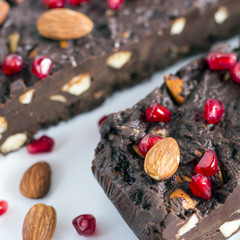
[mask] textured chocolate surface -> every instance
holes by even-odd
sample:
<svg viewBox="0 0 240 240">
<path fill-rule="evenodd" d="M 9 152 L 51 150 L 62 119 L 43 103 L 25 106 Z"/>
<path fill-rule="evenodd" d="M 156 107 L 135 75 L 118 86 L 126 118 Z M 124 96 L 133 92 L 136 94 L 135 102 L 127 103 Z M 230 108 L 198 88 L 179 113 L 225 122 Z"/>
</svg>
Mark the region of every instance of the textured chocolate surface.
<svg viewBox="0 0 240 240">
<path fill-rule="evenodd" d="M 192 62 L 178 71 L 174 76 L 183 80 L 183 95 L 187 100 L 181 105 L 177 105 L 174 101 L 165 84 L 151 93 L 144 99 L 126 111 L 111 114 L 101 127 L 101 140 L 97 147 L 92 169 L 95 176 L 110 199 L 114 204 L 122 216 L 135 233 L 138 238 L 147 240 L 154 239 L 168 240 L 179 239 L 195 240 L 204 239 L 226 239 L 219 228 L 225 223 L 234 220 L 239 220 L 240 203 L 239 199 L 240 193 L 239 179 L 240 163 L 240 109 L 239 105 L 240 95 L 240 85 L 232 80 L 226 71 L 210 71 L 204 57 Z M 159 182 L 152 179 L 146 174 L 143 167 L 144 159 L 135 152 L 134 148 L 146 133 L 172 137 L 177 140 L 180 148 L 181 156 L 180 165 L 177 171 L 171 178 Z M 222 173 L 222 180 L 219 171 L 216 176 L 211 177 L 213 193 L 212 199 L 206 200 L 195 197 L 190 190 L 188 178 L 191 178 L 194 173 L 194 169 L 200 157 L 208 148 L 216 151 L 220 168 Z M 223 119 L 215 125 L 207 124 L 203 117 L 203 111 L 205 103 L 208 98 L 215 98 L 221 100 L 225 107 L 225 113 Z M 172 111 L 172 120 L 168 123 L 157 123 L 144 121 L 143 113 L 152 102 L 160 103 Z M 197 201 L 197 206 L 187 210 L 183 208 L 182 199 L 170 198 L 171 193 L 178 188 L 184 190 L 193 199 Z M 190 229 L 181 235 L 186 224 L 192 225 Z M 231 223 L 227 230 L 232 231 Z M 240 58 L 239 50 L 234 50 L 238 54 Z"/>
<path fill-rule="evenodd" d="M 77 40 L 73 40 L 63 44 L 66 48 L 61 48 L 61 42 L 46 39 L 41 37 L 36 28 L 36 22 L 39 16 L 48 9 L 40 1 L 30 0 L 25 0 L 22 4 L 12 5 L 9 16 L 0 27 L 0 63 L 10 51 L 12 37 L 17 35 L 19 39 L 16 52 L 24 58 L 24 69 L 18 75 L 10 77 L 0 72 L 0 116 L 4 117 L 7 123 L 7 127 L 2 134 L 0 145 L 4 144 L 8 138 L 17 133 L 27 135 L 27 141 L 22 141 L 26 144 L 41 127 L 46 127 L 53 124 L 57 124 L 60 120 L 66 120 L 79 113 L 87 111 L 101 104 L 113 91 L 134 85 L 150 76 L 153 72 L 166 66 L 187 55 L 206 49 L 216 40 L 228 37 L 240 31 L 239 24 L 234 24 L 240 21 L 240 7 L 237 0 L 184 0 L 180 2 L 175 0 L 131 0 L 127 1 L 118 12 L 109 12 L 105 1 L 95 0 L 78 7 L 74 6 L 66 6 L 84 13 L 93 20 L 95 26 L 93 31 L 88 35 Z M 54 63 L 51 75 L 40 81 L 31 73 L 30 64 L 34 55 L 46 55 L 52 58 Z M 91 79 L 89 88 L 77 96 L 70 93 L 62 91 L 62 86 L 80 74 L 88 73 Z M 118 70 L 106 64 L 107 58 L 114 53 L 125 51 L 131 54 L 130 59 Z M 29 103 L 24 104 L 19 101 L 19 96 L 30 90 L 35 91 Z M 8 146 L 8 150 L 1 148 L 1 152 L 5 154 L 10 151 L 15 150 Z M 180 25 L 173 27 L 180 20 Z"/>
</svg>

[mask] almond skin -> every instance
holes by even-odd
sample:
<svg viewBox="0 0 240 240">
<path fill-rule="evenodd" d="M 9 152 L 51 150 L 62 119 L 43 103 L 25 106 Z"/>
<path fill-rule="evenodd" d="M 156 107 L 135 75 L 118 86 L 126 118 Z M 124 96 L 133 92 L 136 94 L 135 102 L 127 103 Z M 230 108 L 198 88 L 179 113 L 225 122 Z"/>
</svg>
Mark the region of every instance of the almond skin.
<svg viewBox="0 0 240 240">
<path fill-rule="evenodd" d="M 8 15 L 10 8 L 9 4 L 5 1 L 2 1 L 0 0 L 0 24 L 2 24 Z"/>
<path fill-rule="evenodd" d="M 181 189 L 175 189 L 170 196 L 170 199 L 177 198 L 181 198 L 183 199 L 182 204 L 183 208 L 187 210 L 188 209 L 192 209 L 196 207 L 194 206 L 196 206 L 198 202 L 197 201 L 192 199 L 188 194 Z"/>
<path fill-rule="evenodd" d="M 169 178 L 175 173 L 178 168 L 180 159 L 180 152 L 179 147 L 175 139 L 168 137 L 156 143 L 148 152 L 145 158 L 144 163 L 144 168 L 146 173 L 152 178 L 159 181 L 164 180 Z"/>
<path fill-rule="evenodd" d="M 46 162 L 38 162 L 30 167 L 24 174 L 21 181 L 20 186 L 20 191 L 25 197 L 33 199 L 36 199 L 44 197 L 47 193 L 50 187 L 51 177 L 51 170 L 50 165 Z"/>
<path fill-rule="evenodd" d="M 77 39 L 82 37 L 86 35 L 92 31 L 94 26 L 93 22 L 85 15 L 79 12 L 64 8 L 55 9 L 49 10 L 43 13 L 39 18 L 37 22 L 37 28 L 40 35 L 46 38 L 57 40 L 68 40 Z"/>
<path fill-rule="evenodd" d="M 172 96 L 176 102 L 176 103 L 181 104 L 183 104 L 184 103 L 186 99 L 182 96 L 180 94 L 182 93 L 183 89 L 183 81 L 179 78 L 172 76 L 166 75 L 165 78 L 165 82 Z"/>
<path fill-rule="evenodd" d="M 51 240 L 52 237 L 54 233 L 56 226 L 57 219 L 56 216 L 56 212 L 54 208 L 50 206 L 48 206 L 44 204 L 36 204 L 29 210 L 24 220 L 23 226 L 22 233 L 23 240 Z"/>
</svg>

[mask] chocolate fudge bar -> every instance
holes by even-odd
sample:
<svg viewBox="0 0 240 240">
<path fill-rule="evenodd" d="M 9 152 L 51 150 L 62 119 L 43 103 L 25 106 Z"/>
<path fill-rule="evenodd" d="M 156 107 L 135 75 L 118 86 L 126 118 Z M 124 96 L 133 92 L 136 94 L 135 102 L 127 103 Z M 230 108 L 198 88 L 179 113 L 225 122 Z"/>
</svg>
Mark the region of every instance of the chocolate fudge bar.
<svg viewBox="0 0 240 240">
<path fill-rule="evenodd" d="M 60 40 L 52 40 L 51 31 L 47 34 L 51 39 L 42 37 L 42 29 L 51 25 L 51 21 L 37 30 L 36 24 L 39 17 L 49 9 L 39 0 L 26 0 L 19 4 L 12 4 L 7 18 L 3 22 L 1 13 L 0 38 L 0 63 L 10 53 L 15 53 L 22 56 L 24 60 L 24 65 L 21 73 L 13 76 L 7 76 L 0 71 L 0 129 L 1 133 L 0 148 L 0 153 L 4 154 L 16 150 L 31 140 L 32 136 L 41 128 L 56 124 L 61 120 L 66 120 L 75 115 L 92 109 L 101 104 L 113 91 L 134 85 L 150 76 L 154 72 L 171 64 L 182 57 L 207 49 L 215 40 L 227 38 L 240 31 L 240 5 L 237 0 L 140 0 L 127 0 L 119 11 L 108 10 L 106 1 L 98 0 L 93 0 L 80 6 L 73 6 L 67 5 L 66 7 L 84 14 L 94 22 L 94 28 L 90 33 L 78 39 L 65 40 L 71 38 L 70 34 Z M 30 67 L 32 59 L 38 55 L 51 57 L 54 64 L 50 75 L 40 81 L 32 72 Z"/>
<path fill-rule="evenodd" d="M 107 119 L 102 124 L 100 129 L 101 139 L 97 147 L 92 167 L 93 173 L 107 195 L 127 223 L 139 239 L 146 240 L 172 240 L 176 239 L 194 240 L 213 239 L 217 240 L 226 239 L 239 230 L 240 226 L 240 126 L 240 75 L 238 75 L 239 84 L 231 78 L 228 70 L 215 71 L 210 70 L 205 56 L 193 61 L 175 74 L 165 76 L 165 82 L 161 87 L 157 88 L 144 99 L 129 109 L 109 115 Z M 190 184 L 197 171 L 195 167 L 209 149 L 216 152 L 218 161 L 217 172 L 212 176 L 207 178 L 212 190 L 212 196 L 199 197 L 191 191 Z M 179 155 L 172 139 L 176 141 L 180 150 L 180 163 L 175 173 L 175 167 L 172 163 L 167 168 L 161 167 L 162 174 L 166 176 L 171 172 L 167 179 L 158 181 L 146 169 L 146 162 L 150 157 L 159 156 L 155 151 L 164 151 L 162 140 L 173 145 L 164 146 L 169 154 Z M 208 99 L 217 99 L 222 102 L 225 108 L 225 112 L 221 120 L 215 124 L 209 124 L 203 116 L 204 107 Z M 153 103 L 161 104 L 171 112 L 172 116 L 171 121 L 152 122 L 147 120 L 145 112 Z M 165 139 L 160 140 L 150 149 L 145 158 L 141 154 L 138 144 L 146 134 L 151 134 Z M 240 58 L 240 49 L 233 50 L 226 47 L 218 48 L 224 51 L 234 52 Z M 158 166 L 158 162 L 162 161 L 161 157 L 153 159 L 156 162 L 149 163 L 154 169 L 154 163 Z M 240 62 L 237 69 L 240 71 Z"/>
</svg>

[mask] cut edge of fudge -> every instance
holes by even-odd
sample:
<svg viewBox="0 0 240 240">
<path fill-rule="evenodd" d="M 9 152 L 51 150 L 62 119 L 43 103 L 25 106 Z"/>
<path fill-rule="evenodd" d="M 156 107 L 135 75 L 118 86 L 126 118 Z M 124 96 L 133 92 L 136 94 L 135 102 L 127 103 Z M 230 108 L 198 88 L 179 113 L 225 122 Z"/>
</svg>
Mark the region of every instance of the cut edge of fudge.
<svg viewBox="0 0 240 240">
<path fill-rule="evenodd" d="M 205 57 L 193 61 L 181 69 L 174 75 L 165 76 L 165 85 L 157 88 L 144 99 L 130 109 L 109 115 L 107 119 L 101 126 L 101 140 L 96 149 L 92 167 L 93 174 L 109 198 L 127 223 L 139 239 L 162 239 L 166 240 L 181 239 L 226 239 L 239 230 L 240 208 L 239 196 L 240 192 L 239 177 L 240 166 L 239 162 L 240 156 L 239 108 L 238 104 L 240 97 L 240 84 L 233 81 L 227 71 L 212 71 L 208 68 Z M 156 181 L 149 177 L 144 170 L 144 159 L 139 154 L 136 147 L 139 142 L 147 133 L 168 137 L 172 137 L 177 140 L 181 154 L 181 159 L 179 167 L 176 173 L 168 179 L 163 181 Z M 219 170 L 216 175 L 211 177 L 213 197 L 207 200 L 196 197 L 192 194 L 189 186 L 196 164 L 207 149 L 213 149 L 217 152 Z M 223 102 L 225 107 L 225 113 L 223 119 L 215 125 L 206 123 L 203 118 L 203 110 L 205 102 L 210 98 L 217 98 Z M 172 111 L 172 119 L 169 123 L 157 122 L 147 123 L 143 113 L 152 102 L 160 103 Z M 175 93 L 171 92 L 171 85 L 166 84 L 169 79 L 180 79 L 183 83 L 183 90 L 180 95 L 184 101 L 179 105 Z M 185 198 L 175 198 L 171 195 L 176 191 L 181 191 L 185 194 Z M 183 207 L 183 202 L 187 199 L 187 204 L 194 203 L 188 210 Z M 239 49 L 227 49 L 223 46 L 222 51 L 235 51 L 240 56 Z"/>
</svg>

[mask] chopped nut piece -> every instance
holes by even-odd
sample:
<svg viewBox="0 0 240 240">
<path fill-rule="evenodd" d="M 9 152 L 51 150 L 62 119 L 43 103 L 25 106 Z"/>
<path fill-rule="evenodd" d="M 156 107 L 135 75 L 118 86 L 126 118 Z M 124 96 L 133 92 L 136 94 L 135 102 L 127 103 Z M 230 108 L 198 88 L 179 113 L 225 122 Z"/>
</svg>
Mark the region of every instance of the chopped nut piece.
<svg viewBox="0 0 240 240">
<path fill-rule="evenodd" d="M 190 182 L 191 182 L 191 178 L 187 176 L 180 176 L 182 175 L 178 176 L 177 177 L 176 179 L 177 183 Z"/>
<path fill-rule="evenodd" d="M 179 104 L 183 104 L 184 103 L 186 99 L 182 96 L 180 94 L 182 93 L 183 89 L 183 81 L 180 79 L 176 77 L 168 75 L 165 76 L 165 81 L 168 88 L 168 89 L 176 102 Z"/>
<path fill-rule="evenodd" d="M 68 83 L 63 86 L 62 89 L 63 92 L 67 92 L 73 95 L 78 96 L 82 94 L 88 90 L 90 88 L 91 84 L 91 78 L 89 73 L 83 73 L 85 74 L 81 74 L 75 77 Z"/>
<path fill-rule="evenodd" d="M 66 41 L 60 41 L 60 44 L 61 48 L 65 49 L 66 48 L 68 47 L 68 42 Z"/>
<path fill-rule="evenodd" d="M 5 117 L 1 116 L 0 117 L 0 134 L 4 133 L 6 131 L 8 127 L 8 125 Z"/>
<path fill-rule="evenodd" d="M 196 215 L 197 214 L 193 214 L 192 216 L 187 223 L 180 228 L 176 236 L 177 240 L 178 239 L 183 235 L 188 232 L 197 225 L 198 221 L 198 219 Z"/>
<path fill-rule="evenodd" d="M 116 69 L 120 69 L 130 60 L 132 53 L 128 51 L 123 51 L 115 53 L 113 55 L 109 56 L 106 62 L 107 65 L 111 67 Z"/>
<path fill-rule="evenodd" d="M 22 147 L 27 140 L 27 135 L 24 133 L 19 133 L 12 135 L 7 138 L 4 142 L 1 147 L 1 151 L 4 153 L 9 153 L 9 152 L 17 150 Z"/>
<path fill-rule="evenodd" d="M 145 157 L 141 154 L 137 145 L 133 145 L 133 148 L 136 153 L 141 157 L 143 158 Z"/>
<path fill-rule="evenodd" d="M 19 39 L 20 39 L 20 34 L 18 33 L 13 33 L 8 36 L 9 49 L 10 53 L 15 53 L 17 51 Z"/>
<path fill-rule="evenodd" d="M 171 27 L 170 32 L 171 35 L 178 35 L 182 33 L 185 27 L 186 21 L 187 20 L 183 17 L 175 19 Z"/>
<path fill-rule="evenodd" d="M 65 97 L 61 95 L 52 95 L 51 97 L 50 95 L 50 100 L 54 101 L 63 102 L 61 103 L 66 103 L 67 101 Z"/>
<path fill-rule="evenodd" d="M 151 134 L 157 136 L 161 136 L 165 138 L 166 136 L 167 138 L 168 132 L 169 131 L 163 128 L 153 128 L 155 129 L 151 129 L 150 132 Z"/>
<path fill-rule="evenodd" d="M 36 57 L 38 55 L 39 47 L 35 47 L 35 48 L 31 50 L 32 51 L 28 54 L 28 58 L 30 59 Z"/>
<path fill-rule="evenodd" d="M 229 13 L 227 8 L 223 6 L 221 7 L 220 7 L 214 15 L 214 19 L 217 24 L 221 24 L 225 22 L 229 16 Z"/>
<path fill-rule="evenodd" d="M 219 229 L 224 236 L 225 238 L 229 238 L 231 236 L 236 232 L 239 230 L 240 226 L 240 219 L 235 220 L 226 222 L 225 223 L 221 225 Z"/>
<path fill-rule="evenodd" d="M 23 104 L 30 104 L 32 100 L 33 96 L 35 92 L 35 91 L 36 90 L 32 89 L 28 91 L 23 94 L 19 97 L 19 101 Z"/>
<path fill-rule="evenodd" d="M 181 189 L 176 189 L 170 196 L 171 200 L 173 198 L 182 198 L 184 199 L 182 203 L 183 208 L 187 210 L 188 209 L 192 209 L 197 205 L 197 201 L 192 199 L 190 196 Z"/>
<path fill-rule="evenodd" d="M 178 169 L 180 158 L 180 152 L 179 147 L 175 139 L 168 137 L 170 138 L 167 138 L 163 139 L 155 144 L 148 152 L 145 158 L 144 165 L 144 169 L 147 174 L 152 178 L 156 180 L 164 180 L 171 177 L 176 171 Z"/>
</svg>

